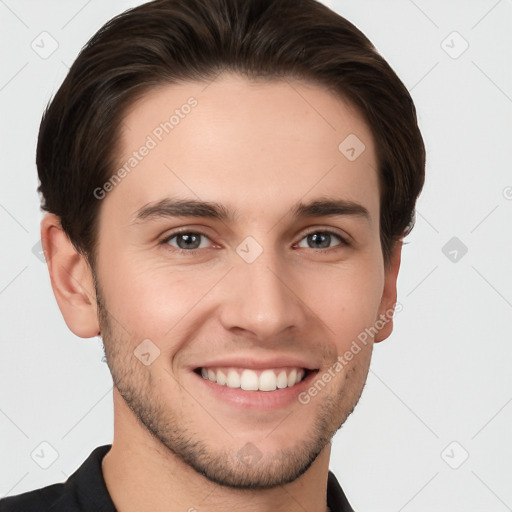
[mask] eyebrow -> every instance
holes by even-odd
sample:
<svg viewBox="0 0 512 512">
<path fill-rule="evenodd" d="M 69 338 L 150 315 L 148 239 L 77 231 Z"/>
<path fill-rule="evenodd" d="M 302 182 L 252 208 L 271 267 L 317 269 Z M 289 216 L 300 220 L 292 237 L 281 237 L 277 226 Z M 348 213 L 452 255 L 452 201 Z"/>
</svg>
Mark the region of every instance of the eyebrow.
<svg viewBox="0 0 512 512">
<path fill-rule="evenodd" d="M 160 218 L 191 217 L 215 219 L 228 222 L 234 222 L 238 217 L 238 212 L 230 209 L 219 203 L 188 199 L 176 199 L 166 198 L 156 202 L 147 204 L 135 212 L 132 224 L 137 224 Z M 294 218 L 345 216 L 362 217 L 369 221 L 370 217 L 369 211 L 362 204 L 343 199 L 317 199 L 307 203 L 299 202 L 290 210 Z"/>
</svg>

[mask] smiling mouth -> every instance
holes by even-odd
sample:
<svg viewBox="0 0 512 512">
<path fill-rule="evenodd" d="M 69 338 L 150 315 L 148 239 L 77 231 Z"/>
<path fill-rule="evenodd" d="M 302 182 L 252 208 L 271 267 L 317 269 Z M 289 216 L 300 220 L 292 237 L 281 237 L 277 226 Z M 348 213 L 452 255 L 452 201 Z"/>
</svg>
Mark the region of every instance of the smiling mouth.
<svg viewBox="0 0 512 512">
<path fill-rule="evenodd" d="M 238 388 L 247 391 L 273 391 L 295 386 L 316 370 L 310 370 L 305 368 L 293 367 L 286 367 L 257 370 L 246 368 L 224 367 L 200 367 L 193 371 L 203 378 L 219 385 L 231 388 Z"/>
</svg>

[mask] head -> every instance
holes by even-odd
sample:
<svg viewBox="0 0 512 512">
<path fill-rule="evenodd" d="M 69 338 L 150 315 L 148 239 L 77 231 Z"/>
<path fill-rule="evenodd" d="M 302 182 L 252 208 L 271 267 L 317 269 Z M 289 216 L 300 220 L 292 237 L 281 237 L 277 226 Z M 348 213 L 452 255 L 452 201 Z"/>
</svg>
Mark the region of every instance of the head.
<svg viewBox="0 0 512 512">
<path fill-rule="evenodd" d="M 271 487 L 291 481 L 306 471 L 355 407 L 366 380 L 373 344 L 390 335 L 402 239 L 412 224 L 415 203 L 423 185 L 425 156 L 414 107 L 407 89 L 365 36 L 349 22 L 314 0 L 192 0 L 185 2 L 160 0 L 136 7 L 111 20 L 86 44 L 42 118 L 36 158 L 45 216 L 42 233 L 55 295 L 69 328 L 82 338 L 101 333 L 121 410 L 115 414 L 136 432 L 148 432 L 161 448 L 211 480 L 232 487 Z M 291 379 L 295 368 L 304 370 L 304 381 L 276 391 L 242 391 L 203 379 L 200 372 L 218 379 L 248 367 L 247 380 L 271 368 Z M 247 465 L 243 454 L 248 450 L 258 455 Z"/>
</svg>

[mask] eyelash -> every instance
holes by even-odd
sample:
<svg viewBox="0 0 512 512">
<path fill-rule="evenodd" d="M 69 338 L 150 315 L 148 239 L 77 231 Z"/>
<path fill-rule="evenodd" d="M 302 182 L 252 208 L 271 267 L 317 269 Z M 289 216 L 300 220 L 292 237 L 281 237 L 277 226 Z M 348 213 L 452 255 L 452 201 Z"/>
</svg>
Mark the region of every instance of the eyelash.
<svg viewBox="0 0 512 512">
<path fill-rule="evenodd" d="M 198 231 L 186 230 L 180 230 L 172 233 L 160 241 L 160 245 L 164 246 L 167 245 L 172 252 L 182 255 L 191 256 L 196 256 L 201 249 L 199 248 L 187 250 L 172 246 L 169 245 L 169 241 L 178 236 L 184 234 L 198 235 L 209 239 L 208 235 Z M 326 252 L 350 246 L 348 240 L 336 232 L 328 230 L 320 230 L 316 229 L 306 233 L 300 238 L 299 243 L 308 236 L 314 234 L 325 234 L 333 236 L 339 239 L 340 243 L 336 246 L 323 249 L 317 249 L 307 248 L 313 251 L 325 253 Z"/>
</svg>

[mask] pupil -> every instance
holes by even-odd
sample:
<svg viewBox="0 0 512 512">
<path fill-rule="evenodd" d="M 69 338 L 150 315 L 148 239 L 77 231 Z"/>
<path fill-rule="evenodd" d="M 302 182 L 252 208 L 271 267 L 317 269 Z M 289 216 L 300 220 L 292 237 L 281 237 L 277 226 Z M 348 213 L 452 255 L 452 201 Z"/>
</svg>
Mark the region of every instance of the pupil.
<svg viewBox="0 0 512 512">
<path fill-rule="evenodd" d="M 321 233 L 315 233 L 317 234 L 309 235 L 310 242 L 311 242 L 318 247 L 323 247 L 321 248 L 329 247 L 330 243 L 330 235 Z"/>
<path fill-rule="evenodd" d="M 194 246 L 193 248 L 197 248 L 198 244 L 198 236 L 194 234 L 183 234 L 178 236 L 178 245 L 182 248 L 190 248 Z M 182 242 L 184 243 L 179 243 Z"/>
</svg>

